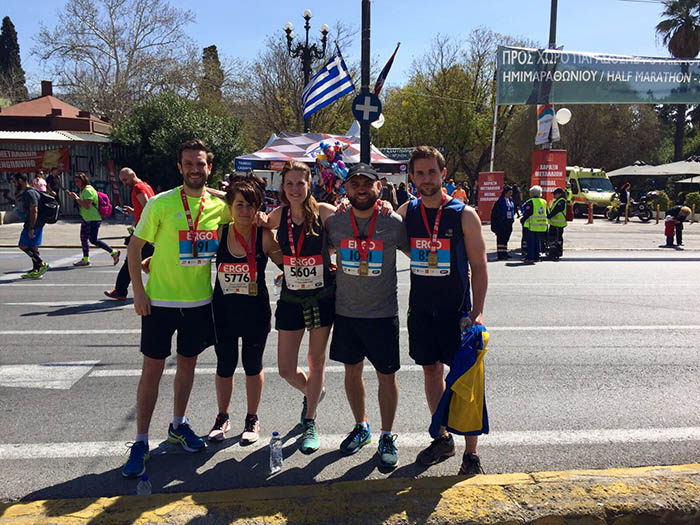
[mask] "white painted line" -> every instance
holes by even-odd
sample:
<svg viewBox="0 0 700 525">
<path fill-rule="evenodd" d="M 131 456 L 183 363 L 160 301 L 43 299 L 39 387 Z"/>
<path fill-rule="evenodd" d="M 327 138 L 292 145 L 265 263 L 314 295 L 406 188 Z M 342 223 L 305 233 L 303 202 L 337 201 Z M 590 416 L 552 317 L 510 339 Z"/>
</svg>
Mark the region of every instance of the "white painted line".
<svg viewBox="0 0 700 525">
<path fill-rule="evenodd" d="M 488 327 L 488 332 L 539 332 L 554 331 L 558 332 L 575 331 L 601 332 L 606 331 L 640 331 L 663 330 L 669 331 L 676 330 L 688 330 L 693 331 L 700 330 L 700 325 L 613 325 L 601 326 L 597 325 L 583 326 L 534 326 Z M 140 334 L 140 329 L 98 329 L 92 330 L 86 329 L 64 330 L 31 330 L 0 330 L 0 335 L 83 335 Z M 401 328 L 401 332 L 407 332 L 407 328 Z"/>
<path fill-rule="evenodd" d="M 78 361 L 76 362 L 61 362 L 37 364 L 7 365 L 0 366 L 0 387 L 32 388 L 49 389 L 59 389 L 68 390 L 79 380 L 93 368 L 99 361 Z"/>
<path fill-rule="evenodd" d="M 88 377 L 102 378 L 125 377 L 136 377 L 141 375 L 141 369 L 101 369 L 97 370 L 93 370 Z M 217 372 L 215 367 L 198 367 L 194 370 L 196 375 L 213 375 Z M 325 367 L 325 373 L 342 373 L 346 370 L 343 365 L 330 365 Z M 402 365 L 399 372 L 413 372 L 422 371 L 422 366 L 418 365 Z M 276 367 L 263 367 L 264 374 L 278 374 L 278 368 Z M 374 374 L 374 369 L 371 364 L 367 363 L 363 370 L 365 374 Z M 176 370 L 172 368 L 164 369 L 163 375 L 171 376 L 175 375 Z M 234 373 L 242 375 L 244 371 L 238 367 Z M 303 371 L 308 372 L 305 368 L 300 367 Z"/>
<path fill-rule="evenodd" d="M 700 427 L 679 427 L 675 428 L 600 429 L 553 431 L 494 432 L 479 438 L 479 448 L 513 446 L 541 446 L 628 443 L 679 442 L 700 441 Z M 91 441 L 87 442 L 0 444 L 0 460 L 24 460 L 68 458 L 127 457 L 128 451 L 124 441 Z M 245 456 L 268 445 L 268 440 L 264 438 L 247 447 L 216 445 L 209 445 L 209 454 Z M 395 429 L 398 436 L 396 443 L 400 452 L 404 448 L 422 449 L 431 442 L 428 432 L 404 433 Z M 321 450 L 335 450 L 347 434 L 328 434 L 320 433 Z M 189 454 L 179 447 L 164 442 L 151 449 L 151 454 L 185 455 Z M 292 445 L 299 439 L 297 434 L 285 441 L 283 445 Z M 371 444 L 368 448 L 374 450 L 375 445 Z M 378 437 L 378 431 L 374 437 Z"/>
</svg>

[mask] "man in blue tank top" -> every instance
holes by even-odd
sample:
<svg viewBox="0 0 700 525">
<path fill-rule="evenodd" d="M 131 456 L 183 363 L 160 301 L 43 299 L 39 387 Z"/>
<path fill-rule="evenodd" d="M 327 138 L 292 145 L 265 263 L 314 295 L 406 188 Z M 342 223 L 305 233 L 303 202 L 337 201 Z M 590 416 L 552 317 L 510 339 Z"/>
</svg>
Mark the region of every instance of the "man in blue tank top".
<svg viewBox="0 0 700 525">
<path fill-rule="evenodd" d="M 422 198 L 407 201 L 396 212 L 403 217 L 410 243 L 410 256 L 411 284 L 408 315 L 409 353 L 416 363 L 423 367 L 426 397 L 431 414 L 435 412 L 445 388 L 444 365 L 450 365 L 460 345 L 461 329 L 472 323 L 481 324 L 488 281 L 486 251 L 479 218 L 474 209 L 444 194 L 441 189 L 446 173 L 444 157 L 436 148 L 421 145 L 413 151 L 409 163 L 409 174 Z M 433 465 L 456 454 L 453 437 L 443 427 L 440 434 L 427 449 L 418 454 L 416 461 L 424 465 Z M 477 452 L 477 436 L 465 436 L 466 447 L 459 474 L 473 475 L 483 472 Z"/>
</svg>

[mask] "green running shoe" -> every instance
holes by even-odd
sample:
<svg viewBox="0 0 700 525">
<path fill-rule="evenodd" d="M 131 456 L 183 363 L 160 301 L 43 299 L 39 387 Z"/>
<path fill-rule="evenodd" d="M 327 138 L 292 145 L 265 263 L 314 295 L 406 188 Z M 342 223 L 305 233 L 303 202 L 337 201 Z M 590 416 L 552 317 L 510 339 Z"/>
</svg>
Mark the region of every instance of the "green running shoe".
<svg viewBox="0 0 700 525">
<path fill-rule="evenodd" d="M 397 435 L 386 434 L 381 436 L 378 447 L 379 463 L 379 467 L 387 469 L 394 469 L 398 464 L 398 457 L 397 450 L 395 443 Z"/>
<path fill-rule="evenodd" d="M 300 448 L 301 452 L 307 454 L 312 453 L 318 450 L 320 446 L 320 441 L 314 419 L 305 419 L 303 423 L 304 429 Z"/>
</svg>

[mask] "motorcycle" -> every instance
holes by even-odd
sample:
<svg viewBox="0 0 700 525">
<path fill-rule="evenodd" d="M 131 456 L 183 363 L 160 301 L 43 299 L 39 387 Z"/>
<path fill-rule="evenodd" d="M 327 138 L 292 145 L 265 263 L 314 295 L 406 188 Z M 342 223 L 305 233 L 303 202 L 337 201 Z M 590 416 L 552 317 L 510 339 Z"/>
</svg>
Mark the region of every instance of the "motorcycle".
<svg viewBox="0 0 700 525">
<path fill-rule="evenodd" d="M 649 191 L 637 201 L 633 201 L 628 204 L 627 216 L 630 219 L 636 216 L 643 222 L 648 222 L 652 217 L 652 206 L 657 194 L 655 191 Z M 619 198 L 616 194 L 613 198 L 610 205 L 606 209 L 606 218 L 611 221 L 616 220 L 624 215 L 624 208 L 621 207 Z"/>
</svg>

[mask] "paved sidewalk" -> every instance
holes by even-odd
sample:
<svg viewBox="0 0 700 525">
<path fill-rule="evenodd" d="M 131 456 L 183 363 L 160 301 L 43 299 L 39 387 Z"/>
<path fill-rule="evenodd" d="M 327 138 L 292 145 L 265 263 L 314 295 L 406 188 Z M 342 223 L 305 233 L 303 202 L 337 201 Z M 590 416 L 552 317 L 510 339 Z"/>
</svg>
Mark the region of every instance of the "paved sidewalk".
<svg viewBox="0 0 700 525">
<path fill-rule="evenodd" d="M 653 220 L 646 224 L 635 219 L 626 224 L 610 222 L 602 218 L 596 217 L 593 224 L 587 224 L 586 219 L 576 219 L 568 225 L 564 233 L 565 251 L 570 250 L 659 250 L 666 250 L 658 247 L 665 243 L 663 220 L 658 224 Z M 79 220 L 74 219 L 45 226 L 43 238 L 43 247 L 60 247 L 79 248 Z M 128 224 L 125 217 L 121 222 L 111 219 L 104 221 L 100 229 L 99 237 L 115 248 L 123 247 L 123 241 L 127 233 Z M 13 247 L 17 245 L 22 226 L 18 223 L 0 225 L 0 247 Z M 684 229 L 684 240 L 685 250 L 700 251 L 700 223 L 691 224 L 687 223 Z M 521 236 L 521 225 L 516 221 L 509 245 L 510 250 L 519 249 Z M 488 251 L 495 252 L 496 248 L 495 236 L 488 225 L 484 225 L 483 229 Z"/>
<path fill-rule="evenodd" d="M 111 498 L 50 500 L 0 505 L 0 525 L 13 525 L 33 523 L 65 524 L 86 523 L 96 524 L 129 523 L 207 524 L 236 522 L 250 524 L 277 523 L 448 524 L 467 523 L 503 524 L 530 523 L 558 525 L 572 523 L 579 525 L 598 524 L 636 525 L 700 523 L 700 464 L 642 468 L 483 475 L 467 479 L 463 476 L 413 479 L 409 478 L 343 482 L 310 486 L 271 487 L 185 494 L 155 494 L 149 497 L 125 496 Z"/>
</svg>

